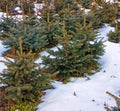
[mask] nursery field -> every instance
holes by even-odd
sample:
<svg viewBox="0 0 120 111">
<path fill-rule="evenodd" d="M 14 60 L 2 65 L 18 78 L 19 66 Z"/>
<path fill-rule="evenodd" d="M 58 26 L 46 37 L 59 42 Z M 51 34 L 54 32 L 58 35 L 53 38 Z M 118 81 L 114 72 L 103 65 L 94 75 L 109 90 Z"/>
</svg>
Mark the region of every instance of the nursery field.
<svg viewBox="0 0 120 111">
<path fill-rule="evenodd" d="M 9 0 L 7 1 L 3 0 L 0 4 L 0 111 L 119 111 L 120 109 L 120 39 L 120 0 L 59 0 L 53 1 L 45 0 L 29 0 L 31 1 L 24 0 L 18 1 L 20 0 Z"/>
</svg>

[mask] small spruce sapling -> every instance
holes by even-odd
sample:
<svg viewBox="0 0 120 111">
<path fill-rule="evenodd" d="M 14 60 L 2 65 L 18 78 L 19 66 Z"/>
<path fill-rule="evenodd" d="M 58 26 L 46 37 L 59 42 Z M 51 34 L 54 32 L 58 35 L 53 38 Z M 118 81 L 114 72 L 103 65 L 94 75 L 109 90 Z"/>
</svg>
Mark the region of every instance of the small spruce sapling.
<svg viewBox="0 0 120 111">
<path fill-rule="evenodd" d="M 75 77 L 76 76 L 81 77 L 79 76 L 84 76 L 85 73 L 90 74 L 91 74 L 98 69 L 99 69 L 99 64 L 97 60 L 98 60 L 99 56 L 103 54 L 104 50 L 103 49 L 103 45 L 101 40 L 96 39 L 96 34 L 91 27 L 91 25 L 90 24 L 85 27 L 79 24 L 80 23 L 76 24 L 76 30 L 75 32 L 71 31 L 72 35 L 67 32 L 65 22 L 62 27 L 62 36 L 60 35 L 56 35 L 56 37 L 62 47 L 63 48 L 59 48 L 58 46 L 58 50 L 55 51 L 51 50 L 48 51 L 49 55 L 50 56 L 44 57 L 43 58 L 43 64 L 46 65 L 45 69 L 49 71 L 48 72 L 52 73 L 58 71 L 59 71 L 59 73 L 56 78 L 56 79 L 64 81 L 67 81 L 71 76 Z"/>
<path fill-rule="evenodd" d="M 0 20 L 0 33 L 2 37 L 8 37 L 9 39 L 9 35 L 5 34 L 8 33 L 10 30 L 10 28 L 15 27 L 16 27 L 17 19 L 16 19 L 12 17 L 5 17 L 3 16 Z"/>
<path fill-rule="evenodd" d="M 119 43 L 120 41 L 120 22 L 116 20 L 115 25 L 115 31 L 114 32 L 112 31 L 111 30 L 108 34 L 108 40 L 112 42 Z"/>
<path fill-rule="evenodd" d="M 18 38 L 21 37 L 22 37 L 23 45 L 22 43 L 23 47 L 23 51 L 25 52 L 29 52 L 31 50 L 34 52 L 38 52 L 42 50 L 43 46 L 44 48 L 47 43 L 46 37 L 42 34 L 42 28 L 41 28 L 37 25 L 32 22 L 32 23 L 24 21 L 26 20 L 24 19 L 25 20 L 18 22 L 20 23 L 17 23 L 16 27 L 11 27 L 8 33 L 5 34 L 8 36 L 9 36 L 9 38 L 3 41 L 3 45 L 5 45 L 5 47 L 10 48 L 14 47 L 16 49 L 14 50 L 19 50 L 19 45 Z"/>
<path fill-rule="evenodd" d="M 19 40 L 20 48 L 20 50 L 14 59 L 15 60 L 8 59 L 10 58 L 4 58 L 7 60 L 3 61 L 4 63 L 7 67 L 8 68 L 4 69 L 2 73 L 0 73 L 0 82 L 5 85 L 3 85 L 4 93 L 3 99 L 5 99 L 9 101 L 11 103 L 19 103 L 27 101 L 31 101 L 34 100 L 34 101 L 38 100 L 40 92 L 45 89 L 50 88 L 51 88 L 50 81 L 49 77 L 51 77 L 48 74 L 44 75 L 42 70 L 39 68 L 40 66 L 39 64 L 35 63 L 35 53 L 30 52 L 26 53 L 23 52 L 21 37 Z"/>
</svg>

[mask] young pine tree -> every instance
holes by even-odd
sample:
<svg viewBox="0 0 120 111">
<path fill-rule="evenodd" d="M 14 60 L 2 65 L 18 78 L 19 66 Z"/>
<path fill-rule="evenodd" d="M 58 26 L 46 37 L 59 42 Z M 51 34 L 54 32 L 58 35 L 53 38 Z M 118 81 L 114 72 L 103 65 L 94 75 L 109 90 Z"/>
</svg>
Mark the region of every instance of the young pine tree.
<svg viewBox="0 0 120 111">
<path fill-rule="evenodd" d="M 90 25 L 84 27 L 78 23 L 77 25 L 76 23 L 76 30 L 75 32 L 71 31 L 72 34 L 69 34 L 66 29 L 65 22 L 62 27 L 62 35 L 57 35 L 56 37 L 62 47 L 63 48 L 59 48 L 58 46 L 58 50 L 54 51 L 54 50 L 48 50 L 49 56 L 45 57 L 43 57 L 43 62 L 46 67 L 45 68 L 48 72 L 52 73 L 58 71 L 59 71 L 59 73 L 56 77 L 55 79 L 61 80 L 65 82 L 66 81 L 72 76 L 74 77 L 77 76 L 77 77 L 84 76 L 87 72 L 87 74 L 91 74 L 99 68 L 98 60 L 99 56 L 103 54 L 103 45 L 101 40 L 97 40 L 96 38 L 96 34 L 93 30 Z"/>
<path fill-rule="evenodd" d="M 3 37 L 10 37 L 5 33 L 8 33 L 9 32 L 11 27 L 16 27 L 17 20 L 15 18 L 11 17 L 5 17 L 3 16 L 0 20 L 0 35 Z"/>
<path fill-rule="evenodd" d="M 57 42 L 54 38 L 55 34 L 58 33 L 59 33 L 59 26 L 58 28 L 59 23 L 60 22 L 56 21 L 56 16 L 54 12 L 54 9 L 51 9 L 50 6 L 50 2 L 49 2 L 46 0 L 45 5 L 47 7 L 44 8 L 41 20 L 41 24 L 42 34 L 45 38 L 46 36 L 47 46 L 50 47 L 51 47 L 52 44 L 54 46 Z"/>
<path fill-rule="evenodd" d="M 69 54 L 68 45 L 67 45 L 70 40 L 72 37 L 69 33 L 68 35 L 67 32 L 65 28 L 65 23 L 63 23 L 62 30 L 62 34 L 61 36 L 57 36 L 55 37 L 59 42 L 62 46 L 62 48 L 59 48 L 59 46 L 57 51 L 50 50 L 48 51 L 50 55 L 48 57 L 44 56 L 43 59 L 43 64 L 46 66 L 43 68 L 49 72 L 55 73 L 54 72 L 58 71 L 61 73 L 56 76 L 59 76 L 55 78 L 58 79 L 59 79 L 63 81 L 66 81 L 66 77 L 67 79 L 70 75 L 68 71 L 69 69 L 67 65 L 68 61 Z M 52 54 L 53 58 L 50 57 Z"/>
<path fill-rule="evenodd" d="M 2 97 L 3 101 L 5 99 L 9 101 L 10 102 L 15 103 L 19 103 L 27 101 L 32 101 L 34 99 L 35 101 L 38 100 L 40 92 L 43 90 L 51 87 L 50 84 L 50 80 L 48 75 L 44 75 L 41 69 L 39 68 L 40 66 L 39 64 L 35 63 L 35 53 L 30 52 L 26 53 L 23 53 L 22 48 L 22 44 L 23 43 L 19 42 L 21 44 L 20 46 L 20 50 L 14 59 L 15 60 L 12 60 L 8 58 L 4 61 L 4 63 L 7 67 L 8 68 L 4 69 L 2 73 L 0 73 L 0 82 L 5 85 L 3 86 L 4 92 L 4 96 Z M 21 42 L 21 39 L 20 40 Z"/>
<path fill-rule="evenodd" d="M 115 31 L 114 32 L 112 31 L 111 30 L 108 34 L 108 40 L 112 42 L 119 43 L 120 41 L 120 22 L 116 20 L 115 25 Z"/>
<path fill-rule="evenodd" d="M 34 21 L 29 22 L 31 21 L 28 20 L 27 22 L 24 18 L 24 20 L 17 23 L 16 27 L 10 27 L 10 29 L 8 33 L 5 34 L 8 36 L 9 36 L 9 38 L 3 41 L 3 43 L 5 46 L 6 47 L 12 48 L 12 47 L 17 50 L 19 50 L 19 45 L 18 38 L 21 37 L 22 37 L 23 42 L 22 46 L 23 44 L 23 51 L 25 52 L 29 52 L 31 50 L 34 52 L 39 52 L 47 43 L 46 37 L 42 34 L 42 29 L 38 26 L 38 22 L 37 24 L 34 24 Z"/>
</svg>

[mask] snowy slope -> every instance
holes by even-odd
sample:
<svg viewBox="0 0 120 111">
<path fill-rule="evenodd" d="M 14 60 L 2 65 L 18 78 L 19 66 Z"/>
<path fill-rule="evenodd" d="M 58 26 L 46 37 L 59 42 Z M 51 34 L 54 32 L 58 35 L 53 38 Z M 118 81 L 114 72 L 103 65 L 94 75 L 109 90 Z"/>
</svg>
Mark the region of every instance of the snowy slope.
<svg viewBox="0 0 120 111">
<path fill-rule="evenodd" d="M 59 82 L 54 82 L 53 85 L 56 88 L 54 89 L 48 90 L 47 89 L 46 94 L 43 98 L 43 101 L 45 101 L 38 106 L 38 111 L 105 111 L 104 106 L 105 101 L 109 106 L 113 106 L 116 105 L 115 101 L 111 97 L 106 94 L 106 91 L 112 92 L 114 94 L 118 94 L 118 91 L 120 91 L 120 57 L 119 59 L 120 53 L 120 44 L 116 44 L 107 41 L 105 43 L 105 54 L 101 57 L 100 61 L 101 65 L 101 71 L 89 77 L 90 79 L 91 80 L 87 80 L 87 78 L 83 78 L 73 79 L 73 81 L 69 83 L 65 84 L 63 84 Z M 106 40 L 107 36 L 106 35 L 110 30 L 114 30 L 113 28 L 107 25 L 106 25 L 98 31 L 104 36 Z"/>
</svg>

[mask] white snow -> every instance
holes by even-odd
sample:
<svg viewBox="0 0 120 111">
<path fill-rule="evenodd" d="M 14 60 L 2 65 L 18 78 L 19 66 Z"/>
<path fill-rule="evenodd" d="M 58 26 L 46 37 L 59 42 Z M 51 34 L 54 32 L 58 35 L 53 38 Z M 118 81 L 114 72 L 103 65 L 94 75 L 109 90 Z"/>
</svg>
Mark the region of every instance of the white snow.
<svg viewBox="0 0 120 111">
<path fill-rule="evenodd" d="M 0 41 L 0 57 L 1 57 L 3 53 L 7 50 L 9 49 L 7 49 L 2 45 L 2 41 Z"/>
<path fill-rule="evenodd" d="M 109 26 L 110 25 L 106 24 L 102 27 L 104 28 L 99 29 L 99 33 L 100 33 L 103 38 L 104 36 L 105 43 L 104 41 L 105 49 L 105 54 L 101 57 L 99 61 L 101 65 L 101 69 L 100 72 L 98 72 L 91 76 L 89 76 L 90 80 L 89 80 L 86 78 L 72 78 L 70 82 L 66 84 L 56 81 L 52 83 L 54 87 L 54 89 L 50 89 L 45 91 L 46 93 L 46 95 L 42 97 L 43 102 L 38 105 L 38 110 L 36 111 L 105 111 L 104 107 L 104 103 L 106 103 L 110 106 L 112 106 L 116 105 L 116 104 L 113 98 L 112 98 L 106 94 L 106 91 L 108 91 L 116 95 L 118 95 L 118 91 L 120 91 L 120 56 L 120 44 L 114 43 L 109 42 L 107 39 L 107 33 L 111 30 L 115 31 L 114 30 L 114 28 Z M 3 52 L 7 49 L 5 49 L 0 40 L 0 60 L 4 60 L 4 58 L 2 56 Z M 0 73 L 5 67 L 5 66 L 1 61 L 0 64 Z M 45 51 L 40 54 L 42 55 L 46 55 L 49 53 L 46 53 Z M 39 60 L 35 62 L 42 62 L 40 58 Z M 57 48 L 52 48 L 52 50 L 57 50 Z"/>
<path fill-rule="evenodd" d="M 115 31 L 115 28 L 108 25 L 109 24 L 104 24 L 103 27 L 98 30 L 99 34 L 98 38 L 99 37 L 103 37 L 104 41 L 108 40 L 107 34 L 108 34 L 110 30 Z"/>
<path fill-rule="evenodd" d="M 7 15 L 5 14 L 7 13 L 1 12 L 0 12 L 0 18 Z"/>
<path fill-rule="evenodd" d="M 20 7 L 15 7 L 15 9 L 13 10 L 17 11 L 21 10 Z"/>
<path fill-rule="evenodd" d="M 2 41 L 0 41 L 0 71 L 1 73 L 3 69 L 7 67 L 4 65 L 5 64 L 1 62 L 5 60 L 2 56 L 2 55 L 4 52 L 5 51 L 8 49 L 4 48 L 3 44 L 2 46 Z"/>
<path fill-rule="evenodd" d="M 8 16 L 8 17 L 12 17 L 18 20 L 22 20 L 23 16 L 21 15 L 16 15 L 12 16 Z M 2 17 L 6 17 L 6 13 L 0 12 L 0 20 Z M 21 10 L 17 11 L 20 13 L 21 13 Z"/>
<path fill-rule="evenodd" d="M 35 3 L 34 6 L 35 6 L 34 10 L 36 15 L 40 15 L 41 14 L 40 11 L 41 10 L 45 7 L 45 4 L 44 3 L 40 3 L 39 5 L 39 3 Z"/>
<path fill-rule="evenodd" d="M 116 0 L 104 0 L 107 2 L 112 2 L 113 3 L 118 1 Z"/>
</svg>

